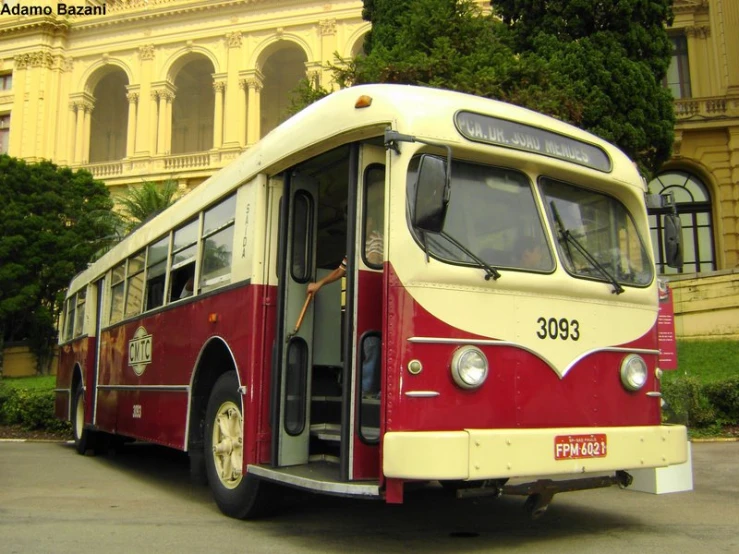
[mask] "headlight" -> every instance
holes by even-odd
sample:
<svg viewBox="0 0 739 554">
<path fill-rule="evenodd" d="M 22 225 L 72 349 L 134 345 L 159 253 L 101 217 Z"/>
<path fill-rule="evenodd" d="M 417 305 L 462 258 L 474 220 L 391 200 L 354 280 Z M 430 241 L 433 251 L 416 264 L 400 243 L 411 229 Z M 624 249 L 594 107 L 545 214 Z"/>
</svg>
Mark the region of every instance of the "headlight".
<svg viewBox="0 0 739 554">
<path fill-rule="evenodd" d="M 646 384 L 648 371 L 646 362 L 640 355 L 632 354 L 625 357 L 621 365 L 620 373 L 622 384 L 627 390 L 634 391 L 638 391 Z"/>
<path fill-rule="evenodd" d="M 482 351 L 478 348 L 470 346 L 465 346 L 460 348 L 454 353 L 451 364 L 451 370 L 452 376 L 456 384 L 462 388 L 467 389 L 472 389 L 477 388 L 482 385 L 487 376 L 488 368 L 488 363 L 486 358 Z"/>
</svg>

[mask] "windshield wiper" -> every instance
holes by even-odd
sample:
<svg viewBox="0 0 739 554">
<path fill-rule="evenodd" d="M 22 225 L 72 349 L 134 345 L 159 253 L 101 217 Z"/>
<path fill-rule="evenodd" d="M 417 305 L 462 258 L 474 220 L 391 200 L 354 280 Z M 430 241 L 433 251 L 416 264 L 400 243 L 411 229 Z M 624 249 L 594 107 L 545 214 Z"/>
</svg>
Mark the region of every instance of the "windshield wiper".
<svg viewBox="0 0 739 554">
<path fill-rule="evenodd" d="M 614 288 L 613 293 L 617 295 L 626 292 L 614 276 L 590 254 L 590 253 L 574 236 L 564 225 L 562 221 L 555 203 L 551 200 L 550 204 L 561 239 L 564 239 L 566 245 L 571 243 L 575 248 L 605 279 L 611 283 Z M 568 246 L 568 252 L 571 262 L 572 257 Z"/>
<path fill-rule="evenodd" d="M 497 280 L 501 275 L 497 269 L 487 263 L 454 238 L 442 231 L 440 235 L 446 239 L 472 259 L 477 262 L 479 266 L 485 270 L 485 280 L 491 280 L 489 279 Z"/>
</svg>

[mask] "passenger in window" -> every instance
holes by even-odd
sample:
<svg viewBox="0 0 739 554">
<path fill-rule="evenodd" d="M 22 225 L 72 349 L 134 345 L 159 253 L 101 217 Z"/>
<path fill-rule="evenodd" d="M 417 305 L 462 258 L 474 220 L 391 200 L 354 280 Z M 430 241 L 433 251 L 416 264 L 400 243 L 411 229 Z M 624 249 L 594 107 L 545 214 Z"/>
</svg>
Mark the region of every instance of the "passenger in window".
<svg viewBox="0 0 739 554">
<path fill-rule="evenodd" d="M 365 255 L 367 262 L 373 265 L 382 265 L 383 261 L 384 245 L 384 238 L 381 230 L 375 223 L 375 217 L 368 215 L 365 228 L 366 230 Z"/>
<path fill-rule="evenodd" d="M 549 257 L 542 243 L 533 237 L 524 236 L 520 238 L 517 244 L 516 251 L 518 258 L 518 265 L 523 268 L 530 269 L 547 269 L 550 264 Z"/>
<path fill-rule="evenodd" d="M 186 282 L 183 287 L 181 292 L 179 298 L 180 299 L 186 298 L 193 295 L 194 282 L 194 278 L 190 277 Z"/>
</svg>

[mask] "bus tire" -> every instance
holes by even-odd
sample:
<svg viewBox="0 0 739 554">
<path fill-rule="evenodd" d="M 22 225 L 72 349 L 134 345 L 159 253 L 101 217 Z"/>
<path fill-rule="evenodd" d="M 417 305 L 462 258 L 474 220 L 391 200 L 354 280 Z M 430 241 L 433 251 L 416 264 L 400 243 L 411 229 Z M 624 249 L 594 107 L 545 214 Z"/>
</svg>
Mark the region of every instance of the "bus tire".
<svg viewBox="0 0 739 554">
<path fill-rule="evenodd" d="M 85 416 L 86 408 L 84 396 L 84 388 L 79 384 L 74 393 L 71 417 L 72 428 L 75 448 L 79 454 L 83 455 L 90 451 L 94 454 L 97 446 L 97 442 L 98 437 L 96 432 L 89 429 L 85 428 Z"/>
<path fill-rule="evenodd" d="M 205 439 L 205 458 L 208 483 L 216 503 L 223 513 L 233 518 L 242 519 L 262 517 L 271 513 L 274 506 L 274 485 L 251 475 L 243 475 L 243 420 L 236 373 L 230 372 L 219 377 L 211 391 L 206 412 Z"/>
</svg>

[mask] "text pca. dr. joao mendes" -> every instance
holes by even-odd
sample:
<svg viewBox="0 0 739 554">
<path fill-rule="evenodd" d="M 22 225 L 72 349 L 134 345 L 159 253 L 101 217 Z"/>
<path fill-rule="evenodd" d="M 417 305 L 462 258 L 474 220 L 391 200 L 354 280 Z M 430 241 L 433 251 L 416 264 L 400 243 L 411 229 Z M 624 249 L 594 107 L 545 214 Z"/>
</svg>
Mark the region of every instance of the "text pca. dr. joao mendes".
<svg viewBox="0 0 739 554">
<path fill-rule="evenodd" d="M 96 6 L 80 6 L 70 5 L 63 3 L 57 3 L 55 7 L 51 6 L 41 6 L 14 4 L 14 5 L 3 4 L 0 10 L 0 15 L 31 16 L 47 16 L 56 15 L 60 16 L 101 15 L 106 15 L 106 5 Z"/>
</svg>

